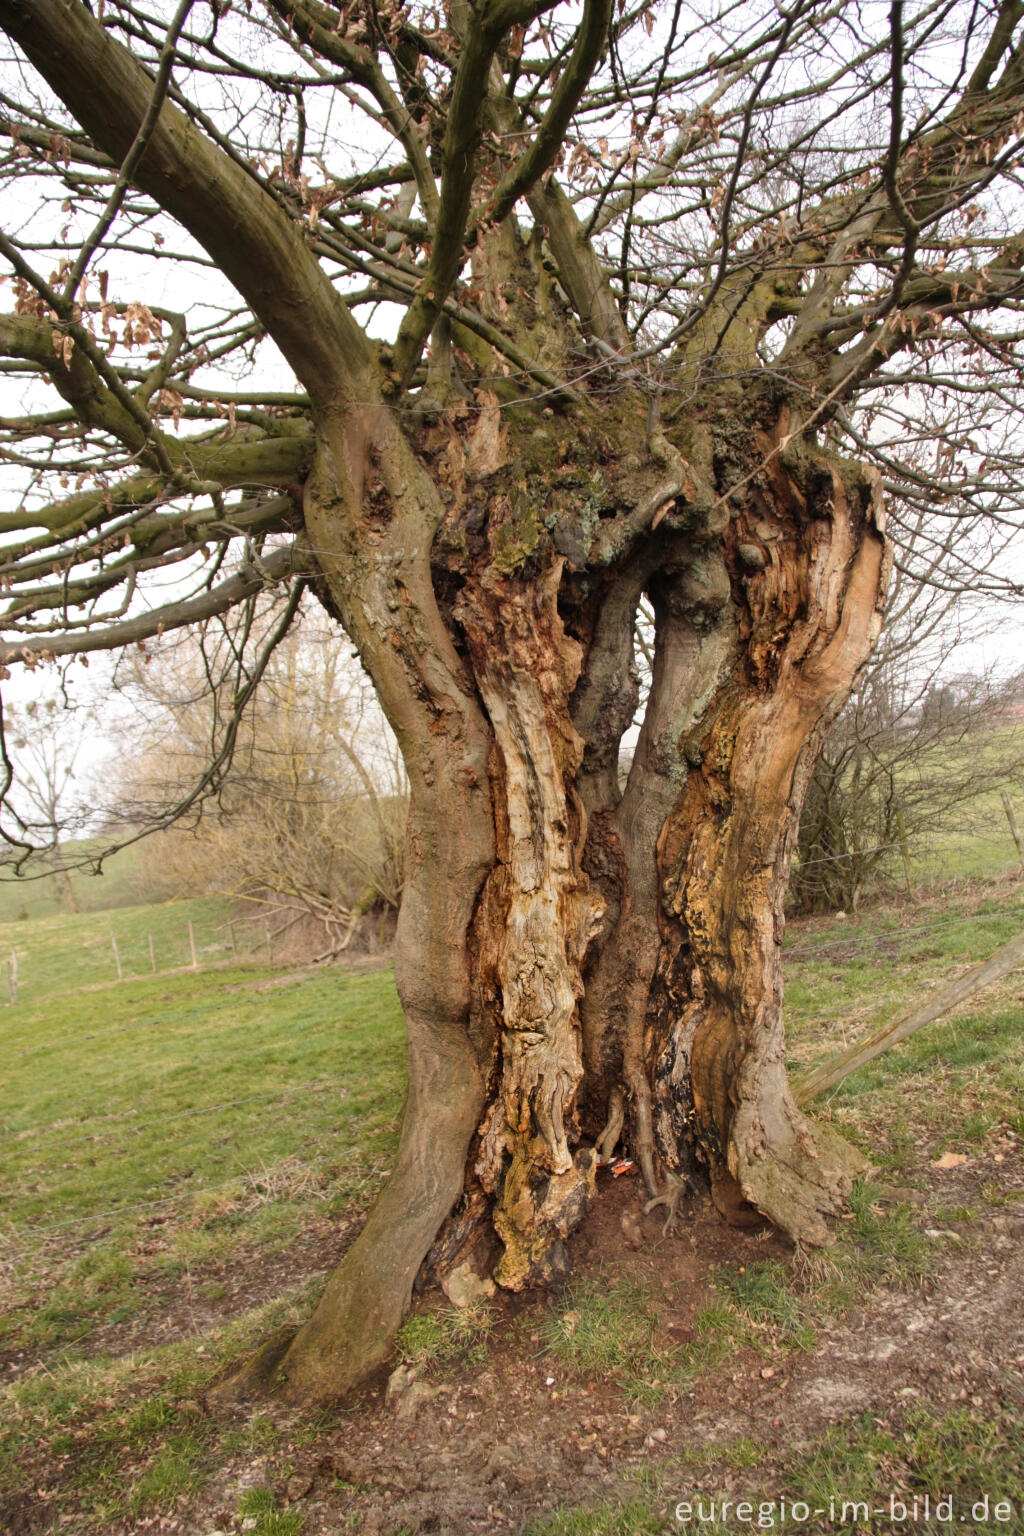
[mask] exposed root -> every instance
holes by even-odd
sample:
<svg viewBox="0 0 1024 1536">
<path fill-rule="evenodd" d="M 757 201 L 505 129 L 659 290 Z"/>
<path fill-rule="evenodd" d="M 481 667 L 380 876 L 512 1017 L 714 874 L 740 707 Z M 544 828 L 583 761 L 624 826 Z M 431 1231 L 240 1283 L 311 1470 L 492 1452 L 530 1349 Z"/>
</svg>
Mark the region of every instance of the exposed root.
<svg viewBox="0 0 1024 1536">
<path fill-rule="evenodd" d="M 812 1247 L 826 1247 L 834 1240 L 824 1218 L 838 1213 L 845 1203 L 855 1178 L 869 1166 L 861 1154 L 825 1125 L 808 1125 L 793 1107 L 791 1120 L 774 1104 L 775 1114 L 769 1118 L 762 1102 L 760 1114 L 750 1105 L 742 1106 L 734 1126 L 728 1157 L 729 1166 L 746 1199 L 797 1242 Z"/>
<path fill-rule="evenodd" d="M 628 1082 L 632 1097 L 632 1140 L 633 1154 L 640 1167 L 649 1196 L 653 1198 L 659 1194 L 659 1186 L 655 1171 L 655 1161 L 653 1123 L 650 1088 L 640 1062 L 636 1057 L 632 1042 L 626 1042 L 625 1063 Z"/>
<path fill-rule="evenodd" d="M 293 1326 L 285 1326 L 278 1329 L 259 1347 L 254 1356 L 233 1372 L 207 1390 L 206 1404 L 213 1409 L 228 1409 L 244 1405 L 256 1399 L 273 1395 L 278 1370 L 298 1330 Z"/>
<path fill-rule="evenodd" d="M 659 1206 L 666 1206 L 668 1214 L 663 1226 L 663 1236 L 668 1236 L 673 1233 L 679 1216 L 678 1207 L 679 1202 L 684 1193 L 696 1193 L 691 1180 L 685 1175 L 680 1175 L 669 1169 L 666 1174 L 666 1187 L 646 1202 L 644 1209 L 645 1216 Z"/>
<path fill-rule="evenodd" d="M 607 1122 L 596 1142 L 601 1163 L 608 1163 L 618 1142 L 624 1125 L 625 1115 L 624 1097 L 621 1088 L 616 1084 L 609 1094 Z"/>
</svg>

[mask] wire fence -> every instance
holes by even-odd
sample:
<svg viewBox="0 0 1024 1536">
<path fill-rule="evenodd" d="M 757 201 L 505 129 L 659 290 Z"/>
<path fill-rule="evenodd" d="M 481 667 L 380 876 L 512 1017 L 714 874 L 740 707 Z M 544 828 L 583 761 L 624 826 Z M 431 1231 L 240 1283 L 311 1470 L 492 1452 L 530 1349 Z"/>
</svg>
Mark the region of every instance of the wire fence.
<svg viewBox="0 0 1024 1536">
<path fill-rule="evenodd" d="M 899 838 L 794 860 L 794 889 L 809 870 L 866 868 L 870 890 L 896 889 L 913 879 L 927 885 L 977 877 L 998 878 L 1024 871 L 1024 849 L 1015 806 L 1007 793 L 1003 795 L 1003 811 L 967 811 L 959 818 L 955 833 L 911 832 Z M 92 938 L 83 951 L 80 984 L 98 986 L 219 968 L 234 962 L 274 964 L 280 957 L 277 945 L 298 920 L 291 914 L 283 923 L 242 917 L 215 924 L 191 921 L 143 931 L 112 914 L 108 938 Z M 9 1006 L 37 999 L 36 977 L 46 962 L 32 953 L 30 946 L 14 946 L 4 964 Z M 52 1041 L 20 1051 L 21 1055 L 56 1049 L 62 1042 Z M 96 1039 L 109 1032 L 98 1031 L 85 1038 Z"/>
<path fill-rule="evenodd" d="M 874 891 L 913 885 L 918 880 L 925 885 L 939 885 L 963 877 L 997 877 L 1024 871 L 1024 839 L 1012 795 L 1003 790 L 1000 809 L 992 803 L 984 809 L 971 802 L 956 811 L 955 822 L 918 831 L 906 831 L 900 815 L 900 834 L 885 841 L 858 845 L 857 840 L 833 852 L 811 852 L 811 857 L 794 856 L 794 883 L 807 885 L 832 865 L 851 873 L 857 871 Z M 850 836 L 838 827 L 834 836 Z M 808 882 L 808 870 L 816 873 Z"/>
<path fill-rule="evenodd" d="M 260 963 L 272 965 L 280 958 L 279 941 L 298 921 L 293 916 L 276 926 L 271 922 L 240 918 L 213 925 L 190 919 L 143 929 L 127 915 L 131 909 L 113 910 L 108 935 L 92 932 L 83 942 L 78 983 L 83 987 L 99 987 L 222 968 L 226 965 Z M 35 953 L 31 944 L 14 945 L 2 965 L 7 987 L 7 1006 L 37 999 L 40 982 L 47 981 L 48 955 Z"/>
<path fill-rule="evenodd" d="M 211 1104 L 203 1104 L 140 1120 L 134 1111 L 93 1117 L 100 1129 L 81 1129 L 70 1135 L 46 1139 L 47 1124 L 19 1129 L 16 1145 L 0 1149 L 0 1161 L 63 1148 L 113 1142 L 121 1137 L 252 1107 L 284 1103 L 297 1096 L 319 1094 L 340 1088 L 343 1076 L 313 1078 L 272 1092 L 248 1094 Z M 8 1253 L 22 1256 L 53 1233 L 83 1230 L 149 1211 L 188 1203 L 238 1187 L 271 1199 L 277 1175 L 272 1167 L 255 1171 L 249 1166 L 223 1180 L 162 1194 L 170 1179 L 147 1187 L 144 1198 L 32 1226 L 9 1229 L 3 1245 Z M 236 958 L 272 958 L 274 934 L 266 924 L 247 947 L 239 946 L 236 923 L 205 924 L 199 936 L 192 920 L 179 933 L 176 954 L 185 963 L 158 970 L 154 934 L 147 932 L 143 942 L 138 928 L 119 945 L 112 931 L 109 957 L 118 981 L 131 979 L 124 962 L 128 955 L 149 954 L 150 968 L 142 976 L 218 967 Z M 783 948 L 783 964 L 799 967 L 831 957 L 841 960 L 870 947 L 899 945 L 967 925 L 1024 918 L 1024 904 L 1015 902 L 940 920 L 888 927 L 873 927 L 871 931 Z M 45 1041 L 11 1053 L 23 1058 L 160 1026 L 165 1018 L 141 1017 L 126 1024 Z M 927 857 L 938 867 L 939 854 L 934 841 L 920 836 L 815 858 L 807 864 L 837 863 L 868 854 L 905 854 L 912 845 L 922 866 Z M 344 1159 L 344 1151 L 330 1156 L 284 1160 L 294 1178 L 311 1175 Z M 858 999 L 852 1007 L 830 1017 L 830 1023 L 866 1013 L 890 1000 L 888 992 Z M 999 833 L 997 820 L 989 817 L 963 822 L 965 840 Z M 19 968 L 25 980 L 25 957 L 14 954 L 11 1002 L 17 1002 Z M 1001 874 L 1014 873 L 1014 861 L 1008 856 Z M 299 1027 L 297 1034 L 325 1026 L 318 1024 Z M 165 955 L 169 949 L 166 929 L 161 936 Z M 963 862 L 948 852 L 949 863 L 958 866 Z M 12 962 L 8 962 L 8 980 L 11 984 Z M 253 938 L 251 925 L 244 937 Z M 1002 847 L 1007 848 L 1004 825 Z"/>
<path fill-rule="evenodd" d="M 35 1226 L 12 1229 L 5 1239 L 4 1248 L 10 1256 L 26 1255 L 39 1240 L 58 1232 L 76 1230 L 121 1219 L 146 1211 L 182 1204 L 234 1188 L 256 1194 L 263 1188 L 270 1199 L 281 1174 L 264 1166 L 257 1172 L 245 1167 L 226 1179 L 163 1195 L 152 1193 L 162 1187 L 160 1183 L 151 1186 L 145 1198 Z M 253 1094 L 136 1121 L 130 1112 L 117 1117 L 120 1123 L 100 1129 L 48 1140 L 29 1140 L 33 1135 L 45 1133 L 47 1126 L 28 1127 L 18 1132 L 19 1146 L 0 1151 L 0 1160 L 64 1147 L 105 1141 L 168 1125 L 260 1104 L 283 1103 L 290 1098 L 337 1089 L 346 1079 L 338 1075 L 326 1078 L 315 1078 L 269 1093 Z M 1003 906 L 938 922 L 883 930 L 830 943 L 783 952 L 785 960 L 815 958 L 840 949 L 911 939 L 971 923 L 1001 920 L 1007 917 L 1024 917 L 1024 906 Z M 345 1159 L 340 1149 L 332 1155 L 306 1160 L 285 1158 L 292 1186 L 297 1175 L 306 1176 Z M 853 1008 L 829 1018 L 834 1024 L 847 1014 L 863 1014 L 889 1000 L 890 992 L 859 999 Z M 92 1240 L 103 1241 L 107 1233 Z M 120 1033 L 114 1029 L 101 1034 Z"/>
<path fill-rule="evenodd" d="M 998 918 L 1011 916 L 1024 917 L 1024 906 L 994 908 L 984 912 L 964 914 L 957 918 L 934 923 L 876 930 L 867 935 L 857 935 L 799 948 L 783 948 L 783 961 L 820 956 L 840 949 L 859 948 L 869 945 L 878 946 L 887 942 L 898 941 L 961 926 L 967 923 L 990 921 Z"/>
</svg>

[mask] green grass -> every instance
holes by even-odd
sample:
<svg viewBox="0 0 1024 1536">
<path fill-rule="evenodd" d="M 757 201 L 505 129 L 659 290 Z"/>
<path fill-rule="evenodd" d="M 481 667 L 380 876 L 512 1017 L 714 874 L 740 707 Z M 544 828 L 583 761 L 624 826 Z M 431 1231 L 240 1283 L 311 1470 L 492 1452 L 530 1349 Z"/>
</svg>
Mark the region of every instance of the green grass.
<svg viewBox="0 0 1024 1536">
<path fill-rule="evenodd" d="M 1010 792 L 1019 822 L 1024 812 L 1019 762 L 1024 754 L 1024 735 L 1019 725 L 1001 725 L 994 728 L 972 730 L 959 742 L 935 746 L 913 765 L 916 778 L 975 779 L 974 792 L 942 818 L 942 824 L 913 841 L 910 850 L 912 876 L 920 885 L 952 880 L 992 880 L 1019 871 L 1020 863 L 1001 797 L 1002 789 Z M 990 780 L 984 788 L 976 781 L 979 773 Z"/>
<path fill-rule="evenodd" d="M 15 1491 L 34 1485 L 44 1464 L 63 1491 L 54 1506 L 93 1531 L 119 1519 L 151 1522 L 194 1496 L 225 1456 L 266 1452 L 268 1424 L 218 1430 L 194 1408 L 203 1384 L 277 1326 L 306 1316 L 319 1282 L 287 1283 L 288 1263 L 278 1278 L 266 1279 L 266 1263 L 301 1240 L 327 1239 L 368 1205 L 394 1155 L 405 1076 L 402 1019 L 390 972 L 277 974 L 262 966 L 225 964 L 218 934 L 225 910 L 214 901 L 23 921 L 0 930 L 0 948 L 17 941 L 21 986 L 18 1005 L 0 1008 L 0 1227 L 5 1261 L 0 1357 L 39 1364 L 0 1391 L 0 1486 Z M 202 964 L 220 960 L 217 968 L 113 980 L 109 930 L 113 922 L 127 973 L 135 956 L 149 965 L 146 935 L 153 931 L 172 963 L 189 962 L 189 918 Z M 262 1536 L 294 1536 L 303 1524 L 296 1511 L 274 1509 L 261 1516 Z M 176 1309 L 179 1343 L 146 1346 Z M 98 1329 L 117 1358 L 96 1353 Z"/>
<path fill-rule="evenodd" d="M 9 999 L 8 983 L 0 982 L 4 1034 L 16 1048 L 52 1051 L 59 1036 L 57 1030 L 40 1029 L 31 1007 L 64 998 L 68 1004 L 69 1030 L 78 1033 L 104 1026 L 105 1000 L 95 999 L 91 1012 L 86 1004 L 79 1009 L 80 993 L 118 983 L 115 943 L 125 983 L 159 980 L 160 974 L 192 966 L 189 921 L 192 925 L 199 971 L 231 961 L 229 908 L 217 898 L 207 898 L 148 906 L 120 907 L 105 913 L 54 914 L 29 922 L 0 922 L 0 963 L 17 955 L 18 1005 L 4 1013 L 3 1006 Z M 153 959 L 148 945 L 153 938 Z"/>
<path fill-rule="evenodd" d="M 996 881 L 1019 873 L 1021 866 L 1001 797 L 1003 789 L 1011 793 L 1019 823 L 1024 819 L 1024 798 L 1020 765 L 1024 757 L 1024 732 L 1019 725 L 1002 724 L 991 728 L 976 727 L 960 740 L 937 741 L 896 766 L 893 784 L 879 780 L 879 791 L 903 801 L 910 831 L 907 848 L 914 891 L 966 881 Z M 906 891 L 906 873 L 894 830 L 883 834 L 877 806 L 875 816 L 868 816 L 857 840 L 860 846 L 869 850 L 882 844 L 883 850 L 866 880 L 866 896 L 900 898 Z M 928 795 L 920 802 L 921 789 L 930 782 L 943 784 L 944 796 Z M 963 798 L 957 803 L 947 803 L 952 785 L 960 785 Z M 940 809 L 941 799 L 947 798 L 946 809 Z"/>
<path fill-rule="evenodd" d="M 656 1395 L 679 1371 L 683 1362 L 683 1346 L 666 1342 L 652 1296 L 645 1287 L 631 1281 L 612 1282 L 599 1278 L 570 1286 L 543 1322 L 540 1332 L 542 1346 L 550 1360 L 585 1378 L 614 1376 L 629 1395 L 639 1400 Z"/>
<path fill-rule="evenodd" d="M 522 1536 L 664 1536 L 666 1525 L 664 1514 L 640 1499 L 627 1505 L 617 1507 L 607 1502 L 588 1509 L 559 1508 L 550 1515 L 528 1524 L 523 1530 Z"/>
<path fill-rule="evenodd" d="M 887 1423 L 866 1415 L 825 1429 L 819 1445 L 788 1463 L 783 1476 L 791 1497 L 840 1512 L 829 1528 L 839 1536 L 867 1529 L 869 1524 L 857 1518 L 842 1518 L 843 1504 L 863 1503 L 888 1509 L 892 1496 L 909 1512 L 906 1524 L 899 1522 L 900 1529 L 921 1530 L 929 1528 L 923 1517 L 925 1494 L 933 1505 L 946 1496 L 952 1500 L 953 1520 L 947 1524 L 962 1529 L 1019 1529 L 1024 1471 L 1024 1458 L 1016 1416 L 994 1403 L 986 1410 L 969 1405 L 938 1416 L 924 1409 L 903 1413 Z M 1014 1507 L 1014 1518 L 974 1522 L 970 1511 L 988 1495 L 991 1508 L 1005 1500 Z M 915 1498 L 918 1502 L 919 1519 L 911 1518 Z"/>
<path fill-rule="evenodd" d="M 103 861 L 101 874 L 92 874 L 92 865 L 97 856 L 111 846 L 111 839 L 95 838 L 84 839 L 64 844 L 64 854 L 75 905 L 80 913 L 91 913 L 139 903 L 144 867 L 158 847 L 158 837 L 125 847 Z M 68 907 L 52 877 L 35 878 L 37 866 L 33 865 L 28 873 L 33 877 L 16 876 L 7 868 L 0 876 L 0 924 L 28 922 L 67 914 Z"/>
<path fill-rule="evenodd" d="M 783 1436 L 773 1444 L 743 1440 L 684 1448 L 673 1464 L 646 1473 L 647 1495 L 621 1504 L 606 1501 L 584 1508 L 562 1507 L 528 1525 L 522 1536 L 667 1536 L 667 1532 L 734 1533 L 755 1529 L 857 1536 L 881 1530 L 926 1536 L 937 1529 L 956 1529 L 975 1536 L 991 1530 L 1020 1531 L 1024 1517 L 1024 1454 L 1016 1414 L 994 1402 L 984 1409 L 971 1405 L 942 1414 L 897 1408 L 883 1419 L 864 1414 L 826 1425 L 810 1449 L 788 1451 Z M 731 1507 L 724 1520 L 710 1517 L 727 1497 Z M 736 1520 L 736 1505 L 747 1502 L 753 1510 Z M 988 1519 L 973 1512 L 987 1497 Z M 679 1505 L 689 1510 L 682 1519 L 675 1518 Z M 808 1517 L 801 1506 L 823 1514 Z M 890 1500 L 897 1501 L 890 1523 Z"/>
<path fill-rule="evenodd" d="M 194 1435 L 186 1432 L 174 1434 L 164 1441 L 156 1455 L 131 1490 L 130 1503 L 133 1514 L 150 1508 L 164 1508 L 173 1503 L 179 1495 L 197 1488 L 203 1480 L 201 1469 L 202 1445 Z"/>
<path fill-rule="evenodd" d="M 804 1350 L 811 1348 L 816 1339 L 815 1329 L 807 1306 L 794 1288 L 789 1271 L 776 1259 L 715 1271 L 715 1286 L 740 1312 L 748 1317 L 756 1329 L 765 1333 L 777 1342 L 783 1342 Z"/>
<path fill-rule="evenodd" d="M 404 1362 L 429 1369 L 444 1369 L 454 1364 L 467 1365 L 480 1364 L 487 1356 L 487 1341 L 494 1327 L 494 1315 L 486 1303 L 478 1302 L 463 1309 L 448 1307 L 412 1312 L 401 1326 L 396 1341 L 397 1356 Z"/>
<path fill-rule="evenodd" d="M 951 965 L 971 963 L 986 956 L 1013 937 L 1024 925 L 1024 882 L 1008 882 L 1001 887 L 980 887 L 972 900 L 970 891 L 956 900 L 949 896 L 933 897 L 914 906 L 903 903 L 870 908 L 854 919 L 839 915 L 809 922 L 787 933 L 783 953 L 787 977 L 786 1000 L 787 1020 L 798 1024 L 813 1008 L 822 1018 L 829 1017 L 840 1040 L 849 1019 L 851 1028 L 885 1007 L 905 986 L 909 995 L 919 995 L 923 982 L 947 978 Z"/>
<path fill-rule="evenodd" d="M 0 1231 L 5 1259 L 0 1358 L 36 1362 L 17 1384 L 0 1387 L 0 1487 L 32 1490 L 44 1465 L 70 1529 L 94 1532 L 187 1509 L 232 1467 L 234 1503 L 260 1536 L 299 1536 L 305 1517 L 280 1499 L 281 1461 L 297 1440 L 268 1414 L 218 1424 L 199 1411 L 204 1386 L 274 1328 L 302 1320 L 319 1288 L 312 1257 L 369 1204 L 393 1155 L 404 1081 L 401 1017 L 390 974 L 289 973 L 224 961 L 221 907 L 203 902 L 25 921 L 0 929 L 0 946 L 17 942 L 23 991 L 17 1007 L 0 1007 Z M 1016 979 L 851 1077 L 815 1111 L 867 1150 L 893 1184 L 925 1186 L 922 1208 L 859 1184 L 828 1255 L 785 1265 L 751 1244 L 747 1262 L 720 1264 L 683 1337 L 664 1326 L 679 1299 L 655 1281 L 599 1275 L 560 1293 L 541 1325 L 520 1323 L 514 1336 L 522 1355 L 539 1356 L 568 1391 L 608 1383 L 626 1407 L 685 1403 L 714 1372 L 778 1367 L 878 1287 L 921 1287 L 940 1249 L 923 1228 L 970 1221 L 1010 1198 L 994 1176 L 965 1191 L 930 1175 L 928 1164 L 949 1150 L 974 1158 L 1024 1130 L 1024 1051 Z M 867 1486 L 876 1454 L 895 1469 L 885 1486 L 1001 1489 L 1014 1471 L 1011 1437 L 995 1405 L 954 1415 L 846 1423 L 813 1451 L 784 1455 L 760 1438 L 667 1447 L 677 1462 L 626 1503 L 556 1509 L 528 1528 L 532 1536 L 641 1536 L 673 1529 L 669 1511 L 690 1486 L 745 1482 L 794 1496 Z M 925 983 L 987 953 L 1021 925 L 999 908 L 1024 904 L 1024 890 L 1009 886 L 905 910 L 878 909 L 842 923 L 811 921 L 792 938 L 787 1000 L 793 1061 L 807 1062 L 841 1047 L 844 1036 L 916 999 Z M 440 1375 L 486 1364 L 492 1357 L 495 1309 L 457 1311 L 440 1305 L 416 1310 L 400 1330 L 398 1356 Z M 206 971 L 148 975 L 148 932 L 185 935 L 177 959 L 188 962 L 186 917 L 191 916 Z M 129 971 L 123 985 L 112 981 L 111 923 Z M 242 1488 L 257 1461 L 274 1487 Z M 159 1342 L 158 1326 L 172 1312 L 178 1320 L 171 1343 Z"/>
<path fill-rule="evenodd" d="M 666 1332 L 661 1308 L 665 1295 L 637 1281 L 596 1278 L 570 1286 L 546 1317 L 540 1330 L 540 1343 L 547 1357 L 583 1381 L 612 1377 L 631 1400 L 640 1403 L 654 1403 L 669 1395 L 677 1396 L 721 1364 L 746 1350 L 772 1351 L 781 1347 L 808 1350 L 814 1343 L 813 1308 L 799 1292 L 792 1276 L 775 1260 L 714 1271 L 712 1298 L 697 1311 L 689 1339 L 674 1343 Z"/>
<path fill-rule="evenodd" d="M 180 1262 L 235 1245 L 245 1232 L 253 1243 L 300 1228 L 311 1205 L 328 1200 L 328 1211 L 340 1211 L 391 1155 L 402 1084 L 401 1017 L 388 972 L 346 978 L 328 972 L 264 990 L 260 974 L 232 968 L 209 975 L 157 979 L 11 1011 L 2 1023 L 8 1068 L 0 1101 L 1 1224 L 17 1264 L 38 1244 L 72 1251 L 31 1326 L 36 1339 L 71 1336 L 70 1310 L 83 1322 L 99 1308 L 109 1312 L 112 1294 L 131 1295 L 133 1276 L 123 1268 L 128 1235 L 157 1217 L 162 1249 Z"/>
<path fill-rule="evenodd" d="M 87 986 L 90 931 L 99 949 L 108 914 L 21 924 L 27 974 L 37 977 L 16 1006 L 0 1010 L 0 1228 L 7 1266 L 0 1326 L 0 1357 L 34 1359 L 45 1369 L 0 1390 L 0 1486 L 21 1487 L 41 1463 L 65 1467 L 81 1507 L 98 1522 L 128 1511 L 142 1520 L 174 1506 L 201 1486 L 210 1471 L 209 1432 L 187 1406 L 202 1383 L 274 1326 L 307 1313 L 317 1281 L 288 1285 L 288 1256 L 295 1240 L 332 1233 L 367 1206 L 393 1157 L 404 1082 L 403 1027 L 390 972 L 277 975 L 249 965 Z M 189 903 L 174 908 L 128 909 L 112 915 L 138 936 L 167 916 L 179 930 L 191 914 L 198 940 L 213 929 L 217 904 Z M 140 1351 L 133 1340 L 155 1336 L 173 1309 L 182 1315 L 181 1344 Z M 88 1359 L 96 1331 L 121 1327 L 120 1360 Z M 281 1536 L 299 1530 L 293 1511 L 276 1511 L 260 1529 Z M 281 1254 L 282 1276 L 263 1278 L 274 1255 Z"/>
<path fill-rule="evenodd" d="M 985 958 L 1024 927 L 1024 883 L 1014 882 L 1002 886 L 973 888 L 958 899 L 935 897 L 914 907 L 882 907 L 853 920 L 806 923 L 785 948 L 787 1044 L 792 1069 L 835 1055 L 865 1032 L 918 1004 L 925 990 L 948 979 L 951 973 Z M 932 1161 L 948 1150 L 976 1154 L 991 1137 L 1010 1131 L 1024 1135 L 1024 1042 L 1012 975 L 995 989 L 971 999 L 953 1014 L 930 1025 L 855 1073 L 813 1106 L 813 1110 L 860 1144 L 880 1167 L 908 1177 L 921 1166 L 923 1145 Z"/>
<path fill-rule="evenodd" d="M 264 1488 L 252 1488 L 244 1492 L 239 1501 L 238 1512 L 240 1519 L 252 1518 L 256 1523 L 251 1527 L 247 1527 L 251 1532 L 251 1536 L 300 1536 L 305 1524 L 304 1516 L 298 1510 L 280 1510 L 271 1490 Z"/>
</svg>

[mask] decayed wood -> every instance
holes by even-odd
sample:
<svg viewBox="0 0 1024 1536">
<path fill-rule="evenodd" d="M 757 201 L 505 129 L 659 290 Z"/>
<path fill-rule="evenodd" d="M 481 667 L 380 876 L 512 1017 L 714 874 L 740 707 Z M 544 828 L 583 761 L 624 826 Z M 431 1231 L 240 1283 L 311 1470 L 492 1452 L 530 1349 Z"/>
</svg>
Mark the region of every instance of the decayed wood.
<svg viewBox="0 0 1024 1536">
<path fill-rule="evenodd" d="M 880 486 L 873 477 L 823 457 L 816 465 L 774 462 L 749 510 L 726 535 L 738 590 L 736 660 L 696 730 L 691 746 L 694 763 L 659 844 L 665 907 L 679 922 L 684 941 L 679 953 L 680 989 L 693 1001 L 661 1045 L 654 1080 L 673 1098 L 688 1075 L 694 1102 L 685 1129 L 709 1171 L 715 1204 L 730 1223 L 749 1224 L 761 1212 L 799 1241 L 820 1245 L 831 1240 L 823 1215 L 838 1210 L 855 1173 L 852 1150 L 804 1120 L 790 1092 L 783 1066 L 781 936 L 789 862 L 818 726 L 842 703 L 878 632 L 888 569 Z M 775 429 L 785 436 L 786 418 Z"/>
<path fill-rule="evenodd" d="M 926 1025 L 937 1020 L 982 988 L 999 980 L 1024 963 L 1024 931 L 994 953 L 988 960 L 977 965 L 935 992 L 923 1005 L 874 1031 L 842 1053 L 802 1074 L 794 1083 L 794 1095 L 798 1104 L 804 1105 L 840 1083 L 858 1068 L 867 1064 Z"/>
<path fill-rule="evenodd" d="M 505 828 L 498 839 L 506 900 L 499 931 L 490 935 L 502 995 L 500 1088 L 489 1110 L 484 1139 L 493 1171 L 483 1176 L 498 1192 L 493 1222 L 505 1248 L 493 1275 L 509 1290 L 552 1277 L 559 1260 L 558 1242 L 574 1227 L 594 1192 L 595 1156 L 591 1148 L 574 1155 L 569 1144 L 577 1089 L 583 1073 L 577 1000 L 582 993 L 581 965 L 604 908 L 579 867 L 575 839 L 580 834 L 567 800 L 566 785 L 578 769 L 583 746 L 568 717 L 568 698 L 579 671 L 579 648 L 566 637 L 555 606 L 561 561 L 530 589 L 516 582 L 484 581 L 460 602 L 478 681 L 501 756 Z"/>
</svg>

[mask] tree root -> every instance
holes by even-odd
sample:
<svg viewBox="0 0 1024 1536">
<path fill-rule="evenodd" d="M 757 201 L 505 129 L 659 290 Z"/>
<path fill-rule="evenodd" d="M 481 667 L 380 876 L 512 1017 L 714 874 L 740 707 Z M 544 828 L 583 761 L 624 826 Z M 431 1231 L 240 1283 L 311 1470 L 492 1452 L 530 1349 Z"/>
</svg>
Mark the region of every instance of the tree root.
<svg viewBox="0 0 1024 1536">
<path fill-rule="evenodd" d="M 825 1125 L 809 1125 L 793 1106 L 789 1116 L 776 1114 L 769 1129 L 752 1107 L 741 1108 L 734 1125 L 728 1153 L 728 1166 L 746 1199 L 799 1244 L 817 1247 L 829 1246 L 834 1239 L 823 1217 L 839 1213 L 856 1178 L 871 1166 L 857 1150 Z"/>
<path fill-rule="evenodd" d="M 276 1383 L 277 1371 L 298 1331 L 295 1326 L 285 1326 L 278 1329 L 264 1341 L 252 1358 L 208 1389 L 205 1395 L 207 1404 L 214 1409 L 225 1409 L 241 1406 L 252 1400 L 273 1395 Z"/>
<path fill-rule="evenodd" d="M 696 1194 L 691 1178 L 668 1169 L 666 1173 L 666 1187 L 646 1202 L 643 1209 L 645 1215 L 663 1204 L 669 1212 L 663 1226 L 663 1236 L 668 1236 L 674 1231 L 679 1214 L 678 1209 L 679 1200 L 685 1193 Z"/>
<path fill-rule="evenodd" d="M 608 1105 L 608 1118 L 605 1126 L 596 1141 L 596 1145 L 601 1163 L 606 1163 L 610 1161 L 624 1125 L 625 1115 L 624 1098 L 621 1088 L 617 1085 L 610 1090 Z"/>
</svg>

